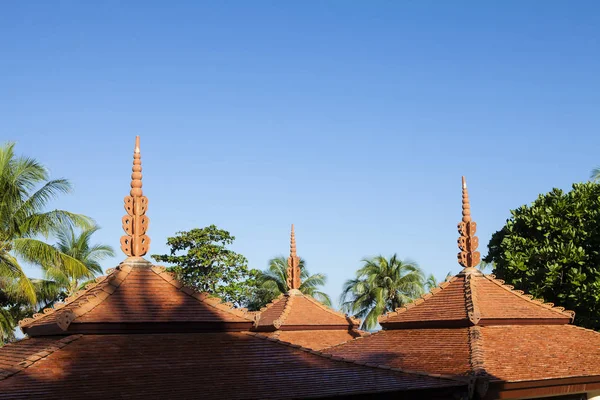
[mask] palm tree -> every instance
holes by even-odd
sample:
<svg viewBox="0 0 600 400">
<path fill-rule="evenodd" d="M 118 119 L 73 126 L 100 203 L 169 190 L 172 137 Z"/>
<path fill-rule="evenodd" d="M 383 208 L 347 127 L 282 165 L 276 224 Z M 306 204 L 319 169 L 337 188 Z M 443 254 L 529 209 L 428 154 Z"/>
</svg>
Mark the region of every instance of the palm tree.
<svg viewBox="0 0 600 400">
<path fill-rule="evenodd" d="M 597 167 L 592 170 L 590 174 L 590 179 L 591 181 L 596 182 L 600 181 L 600 167 Z"/>
<path fill-rule="evenodd" d="M 281 294 L 289 291 L 287 280 L 287 274 L 288 266 L 286 257 L 280 256 L 270 260 L 267 270 L 258 272 L 257 281 L 257 289 L 254 297 L 250 303 L 249 308 L 254 309 L 258 309 L 267 304 Z M 301 285 L 299 289 L 302 293 L 310 296 L 328 306 L 332 304 L 329 296 L 319 289 L 326 283 L 326 276 L 321 273 L 310 275 L 305 266 L 305 259 L 299 258 L 299 267 L 301 271 Z"/>
<path fill-rule="evenodd" d="M 77 235 L 72 227 L 66 227 L 57 233 L 58 242 L 55 246 L 60 252 L 69 256 L 79 261 L 86 266 L 89 273 L 83 274 L 78 274 L 60 267 L 51 266 L 45 270 L 46 277 L 50 282 L 54 282 L 54 286 L 67 297 L 72 295 L 89 283 L 89 278 L 103 272 L 99 262 L 104 259 L 115 255 L 114 250 L 111 246 L 103 244 L 90 244 L 91 237 L 100 227 L 94 226 L 83 230 Z"/>
<path fill-rule="evenodd" d="M 87 217 L 62 210 L 44 211 L 46 205 L 60 194 L 71 192 L 71 185 L 66 179 L 50 180 L 47 170 L 35 159 L 14 155 L 14 142 L 0 146 L 0 292 L 11 293 L 11 295 L 26 299 L 29 304 L 37 304 L 36 287 L 26 276 L 22 268 L 20 260 L 46 268 L 52 265 L 74 274 L 85 275 L 89 272 L 84 264 L 40 239 L 49 237 L 56 233 L 64 226 L 74 226 L 89 227 L 92 221 Z M 6 326 L 14 326 L 14 321 L 9 322 L 4 311 L 0 316 L 0 336 L 5 336 Z M 9 285 L 11 290 L 7 291 Z"/>
<path fill-rule="evenodd" d="M 408 261 L 401 261 L 395 253 L 391 258 L 387 259 L 381 255 L 368 259 L 363 259 L 363 267 L 356 272 L 356 278 L 345 282 L 340 300 L 341 308 L 345 311 L 355 315 L 363 320 L 362 328 L 368 330 L 374 328 L 377 323 L 377 318 L 385 312 L 392 311 L 423 294 L 425 281 L 423 273 L 416 263 Z"/>
</svg>

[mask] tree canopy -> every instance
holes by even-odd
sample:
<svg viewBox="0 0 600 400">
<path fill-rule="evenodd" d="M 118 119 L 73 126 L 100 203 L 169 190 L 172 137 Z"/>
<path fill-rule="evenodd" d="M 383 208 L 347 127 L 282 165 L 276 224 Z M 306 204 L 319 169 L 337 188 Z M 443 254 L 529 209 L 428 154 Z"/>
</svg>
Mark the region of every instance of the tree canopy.
<svg viewBox="0 0 600 400">
<path fill-rule="evenodd" d="M 53 267 L 65 273 L 72 274 L 86 275 L 91 273 L 83 263 L 46 242 L 48 238 L 55 235 L 66 227 L 77 226 L 87 228 L 93 224 L 90 218 L 63 210 L 45 210 L 49 202 L 55 199 L 60 195 L 71 191 L 70 182 L 64 179 L 50 179 L 47 169 L 35 159 L 15 154 L 13 142 L 0 146 L 0 325 L 0 339 L 12 338 L 12 330 L 16 321 L 15 315 L 12 311 L 15 306 L 24 304 L 32 306 L 38 303 L 39 288 L 24 274 L 21 263 L 23 261 L 40 267 L 44 270 Z"/>
<path fill-rule="evenodd" d="M 576 323 L 589 328 L 600 329 L 600 184 L 588 182 L 574 184 L 571 191 L 565 193 L 558 188 L 541 195 L 530 205 L 525 205 L 511 211 L 511 216 L 501 230 L 493 234 L 488 246 L 489 252 L 484 261 L 494 263 L 494 273 L 500 278 L 535 297 L 554 303 L 576 312 Z"/>
<path fill-rule="evenodd" d="M 269 267 L 264 271 L 258 271 L 256 280 L 257 286 L 252 301 L 248 307 L 252 310 L 257 310 L 264 306 L 281 294 L 290 290 L 287 283 L 288 264 L 286 257 L 280 256 L 269 260 Z M 301 284 L 299 288 L 300 292 L 312 297 L 328 306 L 331 306 L 331 300 L 329 296 L 320 289 L 326 282 L 326 276 L 321 273 L 311 275 L 306 268 L 306 261 L 300 257 L 299 266 L 301 273 Z"/>
<path fill-rule="evenodd" d="M 167 238 L 167 243 L 170 248 L 170 254 L 158 255 L 151 255 L 156 261 L 174 264 L 170 269 L 186 284 L 200 291 L 208 292 L 238 306 L 246 306 L 250 300 L 255 284 L 254 280 L 257 271 L 249 269 L 247 260 L 244 256 L 233 251 L 228 248 L 236 239 L 229 232 L 218 228 L 214 224 L 200 229 L 196 228 L 189 231 L 176 232 L 176 236 Z"/>
<path fill-rule="evenodd" d="M 416 263 L 408 261 L 401 261 L 396 254 L 388 259 L 381 255 L 363 260 L 363 267 L 356 272 L 356 278 L 345 282 L 340 300 L 343 311 L 354 314 L 363 320 L 362 329 L 373 329 L 377 324 L 377 318 L 385 312 L 393 311 L 424 293 L 425 278 L 423 273 Z M 429 282 L 433 284 L 438 282 Z"/>
</svg>

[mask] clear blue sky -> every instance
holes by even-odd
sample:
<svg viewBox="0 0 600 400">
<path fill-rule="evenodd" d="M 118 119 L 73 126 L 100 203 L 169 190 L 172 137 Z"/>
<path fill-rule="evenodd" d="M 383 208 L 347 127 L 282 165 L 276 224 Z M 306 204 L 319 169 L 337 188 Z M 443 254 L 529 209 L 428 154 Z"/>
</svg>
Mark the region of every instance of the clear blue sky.
<svg viewBox="0 0 600 400">
<path fill-rule="evenodd" d="M 397 254 L 415 261 L 441 279 L 448 271 L 457 272 L 456 224 L 460 219 L 460 177 L 466 174 L 483 254 L 491 234 L 501 228 L 511 209 L 534 200 L 539 193 L 588 179 L 590 170 L 600 164 L 600 81 L 600 3 L 593 1 L 257 1 L 199 2 L 107 1 L 3 2 L 0 7 L 0 139 L 17 141 L 19 152 L 37 158 L 49 168 L 53 177 L 69 177 L 76 189 L 52 205 L 90 215 L 103 227 L 94 239 L 119 247 L 123 197 L 128 193 L 134 136 L 141 135 L 145 193 L 149 198 L 151 253 L 166 252 L 165 239 L 177 231 L 214 224 L 236 235 L 235 249 L 246 256 L 254 268 L 265 268 L 268 258 L 288 252 L 289 225 L 296 223 L 299 255 L 307 259 L 310 271 L 328 274 L 327 292 L 337 299 L 344 280 L 351 278 L 364 256 Z M 121 252 L 103 265 L 111 268 L 125 257 Z"/>
</svg>

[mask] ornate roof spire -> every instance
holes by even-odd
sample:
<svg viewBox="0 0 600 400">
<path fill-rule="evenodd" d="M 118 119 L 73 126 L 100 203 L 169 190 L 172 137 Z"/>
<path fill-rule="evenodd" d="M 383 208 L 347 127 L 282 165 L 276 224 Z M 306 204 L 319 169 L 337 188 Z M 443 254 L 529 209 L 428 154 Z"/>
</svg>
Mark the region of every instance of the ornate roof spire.
<svg viewBox="0 0 600 400">
<path fill-rule="evenodd" d="M 462 220 L 458 225 L 458 229 L 460 236 L 458 240 L 458 246 L 461 251 L 458 254 L 458 263 L 466 269 L 474 269 L 480 263 L 480 253 L 476 250 L 478 246 L 478 239 L 475 235 L 476 231 L 476 223 L 471 220 L 470 206 L 467 187 L 464 175 L 462 178 Z"/>
<path fill-rule="evenodd" d="M 296 253 L 296 242 L 295 238 L 294 225 L 292 224 L 291 228 L 290 251 L 290 255 L 288 259 L 287 282 L 288 286 L 290 290 L 299 289 L 301 284 L 301 273 L 299 263 L 299 258 Z"/>
<path fill-rule="evenodd" d="M 149 222 L 149 218 L 145 215 L 148 203 L 148 199 L 143 195 L 142 186 L 142 172 L 139 136 L 136 136 L 135 146 L 133 158 L 134 158 L 132 170 L 130 195 L 124 198 L 124 204 L 127 214 L 122 219 L 123 228 L 127 235 L 121 237 L 121 250 L 129 257 L 142 257 L 147 253 L 150 243 L 150 239 L 146 234 Z"/>
</svg>

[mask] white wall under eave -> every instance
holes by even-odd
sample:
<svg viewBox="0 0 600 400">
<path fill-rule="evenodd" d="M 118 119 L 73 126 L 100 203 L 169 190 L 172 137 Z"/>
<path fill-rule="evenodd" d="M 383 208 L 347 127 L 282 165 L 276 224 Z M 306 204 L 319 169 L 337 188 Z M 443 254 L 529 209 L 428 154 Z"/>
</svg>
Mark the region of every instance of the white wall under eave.
<svg viewBox="0 0 600 400">
<path fill-rule="evenodd" d="M 589 392 L 587 393 L 588 397 L 588 400 L 600 400 L 600 391 L 592 391 L 594 392 Z"/>
</svg>

